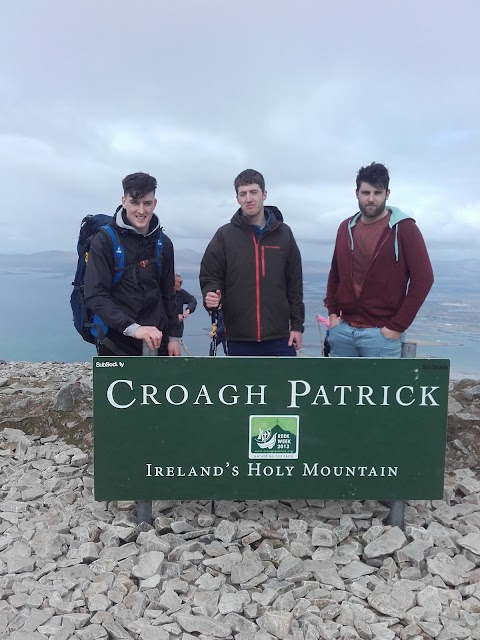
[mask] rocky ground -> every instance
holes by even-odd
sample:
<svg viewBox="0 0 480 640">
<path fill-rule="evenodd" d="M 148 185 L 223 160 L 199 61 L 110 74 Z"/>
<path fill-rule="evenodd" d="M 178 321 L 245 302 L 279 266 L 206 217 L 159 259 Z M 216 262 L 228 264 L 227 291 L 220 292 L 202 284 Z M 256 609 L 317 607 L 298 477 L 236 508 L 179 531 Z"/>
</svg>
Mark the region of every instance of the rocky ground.
<svg viewBox="0 0 480 640">
<path fill-rule="evenodd" d="M 5 640 L 132 639 L 148 640 L 208 638 L 316 640 L 321 639 L 480 639 L 480 382 L 468 380 L 452 383 L 450 390 L 445 500 L 407 502 L 405 531 L 388 526 L 388 507 L 376 501 L 208 501 L 186 502 L 160 501 L 154 503 L 154 526 L 136 525 L 134 504 L 125 502 L 101 503 L 93 501 L 91 456 L 91 366 L 87 364 L 41 363 L 2 363 L 0 367 L 0 637 Z"/>
</svg>

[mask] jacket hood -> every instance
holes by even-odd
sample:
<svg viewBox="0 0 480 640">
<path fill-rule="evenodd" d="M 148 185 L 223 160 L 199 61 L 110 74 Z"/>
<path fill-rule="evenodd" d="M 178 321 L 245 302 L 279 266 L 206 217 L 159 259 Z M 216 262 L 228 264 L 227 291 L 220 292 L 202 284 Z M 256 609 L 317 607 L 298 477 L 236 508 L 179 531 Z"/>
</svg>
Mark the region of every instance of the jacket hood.
<svg viewBox="0 0 480 640">
<path fill-rule="evenodd" d="M 279 224 L 283 222 L 283 216 L 279 209 L 275 206 L 264 206 L 265 212 L 270 212 L 271 216 L 270 222 L 271 228 L 275 228 Z M 232 224 L 241 225 L 245 224 L 243 219 L 242 211 L 240 207 L 235 213 L 231 219 Z"/>
<path fill-rule="evenodd" d="M 125 209 L 120 205 L 115 212 L 114 219 L 115 223 L 119 228 L 123 229 L 128 230 L 139 235 L 143 235 L 136 229 L 128 223 Z M 154 213 L 150 222 L 149 229 L 145 237 L 149 236 L 156 232 L 160 227 L 160 223 L 158 217 Z"/>
<path fill-rule="evenodd" d="M 399 258 L 398 245 L 398 224 L 402 221 L 408 219 L 414 219 L 409 215 L 407 214 L 400 209 L 389 205 L 387 208 L 391 213 L 389 223 L 390 228 L 395 228 L 395 238 L 394 240 L 395 256 L 397 263 Z M 362 214 L 360 210 L 348 221 L 348 230 L 351 246 L 351 250 L 353 253 L 354 243 L 352 229 L 361 217 Z"/>
<path fill-rule="evenodd" d="M 388 206 L 387 208 L 391 213 L 389 224 L 391 228 L 393 227 L 403 220 L 411 218 L 414 219 L 408 214 L 407 214 L 400 209 L 392 206 Z M 349 222 L 349 229 L 355 225 L 362 215 L 361 211 L 358 211 Z"/>
</svg>

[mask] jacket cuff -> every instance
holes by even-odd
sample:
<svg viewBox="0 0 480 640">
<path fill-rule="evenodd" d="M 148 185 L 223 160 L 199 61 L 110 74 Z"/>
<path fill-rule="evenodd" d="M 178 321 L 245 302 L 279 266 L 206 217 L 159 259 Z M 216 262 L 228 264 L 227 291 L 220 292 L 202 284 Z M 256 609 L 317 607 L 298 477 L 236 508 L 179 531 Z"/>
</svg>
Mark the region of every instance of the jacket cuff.
<svg viewBox="0 0 480 640">
<path fill-rule="evenodd" d="M 303 333 L 304 331 L 304 327 L 302 324 L 292 323 L 291 323 L 290 327 L 290 331 L 297 331 Z"/>
<path fill-rule="evenodd" d="M 135 333 L 140 326 L 138 323 L 133 323 L 126 327 L 123 331 L 123 335 L 134 338 Z"/>
</svg>

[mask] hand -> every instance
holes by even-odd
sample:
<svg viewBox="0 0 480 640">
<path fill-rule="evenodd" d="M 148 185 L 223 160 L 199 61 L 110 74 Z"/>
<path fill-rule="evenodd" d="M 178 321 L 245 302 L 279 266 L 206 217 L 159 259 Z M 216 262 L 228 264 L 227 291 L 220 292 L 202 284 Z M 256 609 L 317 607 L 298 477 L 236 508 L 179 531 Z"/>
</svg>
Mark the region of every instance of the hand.
<svg viewBox="0 0 480 640">
<path fill-rule="evenodd" d="M 168 356 L 177 357 L 181 355 L 180 342 L 177 340 L 173 341 L 169 341 L 167 347 Z"/>
<path fill-rule="evenodd" d="M 162 332 L 153 326 L 140 326 L 136 331 L 134 335 L 135 339 L 144 340 L 147 344 L 150 349 L 158 349 L 160 346 L 162 338 Z"/>
<path fill-rule="evenodd" d="M 380 329 L 380 331 L 385 338 L 392 340 L 397 340 L 401 338 L 402 334 L 403 333 L 399 332 L 389 329 L 385 326 Z"/>
<path fill-rule="evenodd" d="M 190 314 L 190 310 L 187 308 L 183 314 L 183 318 L 186 319 Z"/>
<path fill-rule="evenodd" d="M 178 318 L 179 322 L 183 322 L 183 318 L 184 318 L 183 314 L 178 314 Z"/>
<path fill-rule="evenodd" d="M 222 295 L 220 290 L 216 290 L 215 292 L 211 292 L 207 293 L 204 300 L 205 300 L 205 306 L 209 309 L 216 309 L 219 307 Z"/>
<path fill-rule="evenodd" d="M 289 341 L 288 342 L 288 346 L 294 346 L 296 350 L 300 350 L 302 346 L 302 333 L 299 331 L 290 331 Z"/>
<path fill-rule="evenodd" d="M 329 327 L 330 329 L 340 324 L 340 320 L 339 316 L 335 314 L 330 314 L 329 317 L 330 326 Z"/>
</svg>

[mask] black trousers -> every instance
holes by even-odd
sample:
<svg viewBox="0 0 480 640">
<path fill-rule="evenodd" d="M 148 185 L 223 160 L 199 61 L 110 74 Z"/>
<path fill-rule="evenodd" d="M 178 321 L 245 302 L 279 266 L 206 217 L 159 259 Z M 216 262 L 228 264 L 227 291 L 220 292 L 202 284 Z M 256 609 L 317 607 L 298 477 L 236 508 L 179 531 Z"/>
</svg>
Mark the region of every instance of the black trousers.
<svg viewBox="0 0 480 640">
<path fill-rule="evenodd" d="M 99 356 L 116 356 L 120 355 L 125 356 L 142 356 L 143 340 L 138 340 L 138 339 L 125 336 L 121 333 L 113 330 L 109 330 L 107 337 L 112 341 L 120 353 L 116 353 L 100 342 L 96 343 L 97 352 Z M 168 343 L 166 338 L 163 338 L 157 355 L 167 356 L 168 352 L 167 347 Z"/>
</svg>

